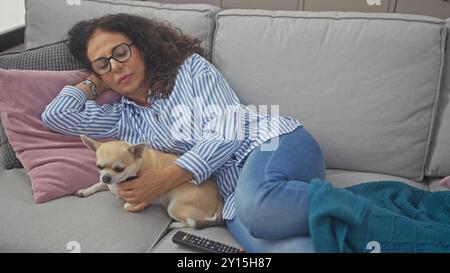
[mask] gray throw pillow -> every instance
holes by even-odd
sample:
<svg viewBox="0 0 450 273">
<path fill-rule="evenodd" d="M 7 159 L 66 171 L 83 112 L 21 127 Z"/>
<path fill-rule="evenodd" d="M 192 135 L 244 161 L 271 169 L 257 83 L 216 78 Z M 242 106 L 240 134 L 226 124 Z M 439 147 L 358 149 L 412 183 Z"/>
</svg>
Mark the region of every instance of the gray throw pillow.
<svg viewBox="0 0 450 273">
<path fill-rule="evenodd" d="M 17 158 L 13 149 L 9 142 L 1 122 L 0 123 L 0 166 L 1 166 L 6 169 L 20 168 L 24 168 L 23 167 L 21 163 Z"/>
<path fill-rule="evenodd" d="M 18 53 L 9 53 L 0 55 L 0 69 L 40 70 L 51 70 L 55 71 L 72 70 L 77 70 L 83 68 L 81 64 L 75 60 L 64 43 L 64 41 L 31 49 Z M 17 158 L 9 142 L 1 122 L 0 120 L 0 164 L 4 169 L 22 168 L 23 166 Z"/>
</svg>

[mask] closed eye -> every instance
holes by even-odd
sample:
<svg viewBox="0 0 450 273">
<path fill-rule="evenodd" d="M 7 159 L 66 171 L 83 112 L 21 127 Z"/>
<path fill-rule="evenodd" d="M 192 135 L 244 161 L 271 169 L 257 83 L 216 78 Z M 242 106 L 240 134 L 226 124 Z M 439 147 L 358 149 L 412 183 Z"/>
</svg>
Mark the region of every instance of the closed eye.
<svg viewBox="0 0 450 273">
<path fill-rule="evenodd" d="M 97 165 L 97 168 L 100 170 L 104 169 L 106 167 L 99 165 Z"/>
<path fill-rule="evenodd" d="M 125 168 L 119 167 L 115 167 L 113 170 L 118 173 L 122 172 Z"/>
</svg>

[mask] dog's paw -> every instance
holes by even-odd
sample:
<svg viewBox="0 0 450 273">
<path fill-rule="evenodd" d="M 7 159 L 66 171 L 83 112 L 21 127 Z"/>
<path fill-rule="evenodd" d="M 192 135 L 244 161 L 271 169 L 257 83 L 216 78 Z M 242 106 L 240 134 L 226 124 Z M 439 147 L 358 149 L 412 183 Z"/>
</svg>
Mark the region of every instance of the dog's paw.
<svg viewBox="0 0 450 273">
<path fill-rule="evenodd" d="M 81 197 L 83 198 L 93 194 L 94 193 L 92 193 L 87 189 L 80 189 L 82 190 L 78 190 L 74 195 L 79 196 L 77 197 Z"/>
<path fill-rule="evenodd" d="M 174 221 L 176 222 L 172 222 L 169 226 L 169 229 L 176 229 L 189 227 L 190 226 L 185 223 L 181 222 Z"/>
</svg>

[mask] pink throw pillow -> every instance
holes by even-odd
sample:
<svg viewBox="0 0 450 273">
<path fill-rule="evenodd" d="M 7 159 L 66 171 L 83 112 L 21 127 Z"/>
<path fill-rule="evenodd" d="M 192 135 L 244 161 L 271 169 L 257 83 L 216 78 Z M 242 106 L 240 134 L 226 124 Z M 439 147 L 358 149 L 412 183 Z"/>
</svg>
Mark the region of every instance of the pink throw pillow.
<svg viewBox="0 0 450 273">
<path fill-rule="evenodd" d="M 95 154 L 86 148 L 79 137 L 67 136 L 53 132 L 43 126 L 41 119 L 41 114 L 45 108 L 61 90 L 66 85 L 75 85 L 88 76 L 87 71 L 42 71 L 20 70 L 0 70 L 0 113 L 2 122 L 10 142 L 17 156 L 27 171 L 31 181 L 34 199 L 35 203 L 41 203 L 74 193 L 79 189 L 87 187 L 97 182 L 99 178 L 99 173 L 95 163 Z M 119 95 L 113 92 L 107 92 L 101 96 L 97 102 L 99 104 L 110 103 L 118 99 Z"/>
</svg>

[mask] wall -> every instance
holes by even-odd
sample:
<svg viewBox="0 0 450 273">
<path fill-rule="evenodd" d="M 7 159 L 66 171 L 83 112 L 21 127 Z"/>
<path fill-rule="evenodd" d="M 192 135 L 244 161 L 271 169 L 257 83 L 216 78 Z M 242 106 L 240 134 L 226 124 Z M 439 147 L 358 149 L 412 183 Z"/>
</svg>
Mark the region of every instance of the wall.
<svg viewBox="0 0 450 273">
<path fill-rule="evenodd" d="M 25 13 L 24 0 L 0 0 L 0 35 L 6 32 L 8 32 L 17 28 L 25 25 Z"/>
</svg>

